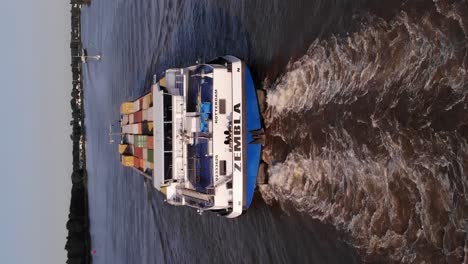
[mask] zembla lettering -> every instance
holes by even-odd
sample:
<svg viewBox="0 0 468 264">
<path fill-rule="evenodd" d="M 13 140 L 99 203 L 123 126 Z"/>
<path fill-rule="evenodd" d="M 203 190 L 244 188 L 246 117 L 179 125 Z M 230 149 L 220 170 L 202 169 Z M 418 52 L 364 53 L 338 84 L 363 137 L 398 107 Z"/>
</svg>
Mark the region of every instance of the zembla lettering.
<svg viewBox="0 0 468 264">
<path fill-rule="evenodd" d="M 242 170 L 242 130 L 241 126 L 242 122 L 241 116 L 242 118 L 241 111 L 241 103 L 234 105 L 234 112 L 237 113 L 238 118 L 233 120 L 233 144 L 234 166 L 235 170 L 241 172 Z"/>
</svg>

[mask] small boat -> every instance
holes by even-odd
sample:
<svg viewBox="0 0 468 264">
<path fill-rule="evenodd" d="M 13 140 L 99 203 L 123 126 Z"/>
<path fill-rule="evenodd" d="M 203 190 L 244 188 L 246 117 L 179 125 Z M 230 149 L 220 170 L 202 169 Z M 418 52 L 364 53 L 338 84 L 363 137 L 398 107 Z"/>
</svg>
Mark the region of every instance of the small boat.
<svg viewBox="0 0 468 264">
<path fill-rule="evenodd" d="M 250 71 L 244 62 L 234 56 L 223 56 L 209 62 L 182 68 L 167 69 L 162 76 L 155 76 L 150 92 L 135 100 L 121 104 L 121 140 L 119 147 L 122 164 L 135 169 L 147 178 L 152 180 L 153 187 L 163 193 L 167 202 L 172 205 L 189 206 L 195 208 L 201 214 L 205 211 L 210 211 L 229 218 L 239 217 L 251 204 L 256 184 L 256 180 L 261 157 L 263 131 L 256 92 Z"/>
</svg>

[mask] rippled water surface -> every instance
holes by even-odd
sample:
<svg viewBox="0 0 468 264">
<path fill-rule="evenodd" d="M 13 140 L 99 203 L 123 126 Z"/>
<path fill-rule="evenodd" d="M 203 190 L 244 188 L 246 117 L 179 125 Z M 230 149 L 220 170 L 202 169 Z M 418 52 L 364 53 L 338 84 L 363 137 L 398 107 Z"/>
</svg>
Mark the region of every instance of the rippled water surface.
<svg viewBox="0 0 468 264">
<path fill-rule="evenodd" d="M 90 54 L 101 52 L 103 60 L 85 65 L 85 101 L 87 137 L 87 160 L 93 245 L 97 251 L 95 263 L 193 263 L 197 262 L 296 263 L 407 262 L 460 263 L 467 260 L 467 228 L 468 104 L 467 65 L 468 7 L 465 1 L 393 1 L 389 4 L 378 1 L 155 1 L 147 0 L 125 1 L 94 0 L 90 6 L 83 8 L 82 23 L 83 41 Z M 267 106 L 264 115 L 267 137 L 264 158 L 269 164 L 269 184 L 260 186 L 252 207 L 245 216 L 231 221 L 208 214 L 200 217 L 191 209 L 167 206 L 159 194 L 145 191 L 142 179 L 120 165 L 116 146 L 108 144 L 108 126 L 118 120 L 120 102 L 137 97 L 148 89 L 153 74 L 170 67 L 187 66 L 199 59 L 207 59 L 230 53 L 244 59 L 251 69 L 256 86 L 267 91 Z"/>
<path fill-rule="evenodd" d="M 454 1 L 450 3 L 442 1 L 415 9 L 408 8 L 387 21 L 375 16 L 368 16 L 358 31 L 342 36 L 333 35 L 313 42 L 305 55 L 291 63 L 282 77 L 269 87 L 267 123 L 269 133 L 270 185 L 261 187 L 265 198 L 282 202 L 290 202 L 298 209 L 323 222 L 331 223 L 340 229 L 350 232 L 356 246 L 372 260 L 374 256 L 383 255 L 395 261 L 409 262 L 460 263 L 467 260 L 468 201 L 467 196 L 468 136 L 467 15 L 466 3 Z"/>
</svg>

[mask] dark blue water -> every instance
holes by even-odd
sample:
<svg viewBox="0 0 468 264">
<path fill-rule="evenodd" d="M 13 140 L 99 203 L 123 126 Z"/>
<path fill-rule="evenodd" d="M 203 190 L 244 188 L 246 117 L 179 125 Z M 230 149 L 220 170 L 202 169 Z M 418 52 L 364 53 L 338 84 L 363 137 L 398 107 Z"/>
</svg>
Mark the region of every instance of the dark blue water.
<svg viewBox="0 0 468 264">
<path fill-rule="evenodd" d="M 449 0 L 386 1 L 289 1 L 279 0 L 227 1 L 161 1 L 142 0 L 128 1 L 94 0 L 89 7 L 84 7 L 82 18 L 83 43 L 89 54 L 101 53 L 103 59 L 84 66 L 85 105 L 87 140 L 87 163 L 92 243 L 98 254 L 93 259 L 98 263 L 348 263 L 360 262 L 459 263 L 468 260 L 468 178 L 466 172 L 468 165 L 468 6 L 466 1 Z M 199 217 L 192 209 L 164 205 L 161 194 L 145 191 L 143 179 L 120 165 L 117 146 L 108 144 L 108 125 L 118 121 L 120 103 L 137 97 L 149 89 L 153 74 L 169 68 L 191 65 L 199 58 L 207 60 L 223 54 L 234 55 L 245 60 L 249 66 L 256 86 L 267 90 L 267 110 L 263 114 L 268 135 L 264 158 L 269 164 L 269 184 L 262 186 L 255 196 L 252 208 L 241 218 L 230 220 L 207 214 Z"/>
</svg>

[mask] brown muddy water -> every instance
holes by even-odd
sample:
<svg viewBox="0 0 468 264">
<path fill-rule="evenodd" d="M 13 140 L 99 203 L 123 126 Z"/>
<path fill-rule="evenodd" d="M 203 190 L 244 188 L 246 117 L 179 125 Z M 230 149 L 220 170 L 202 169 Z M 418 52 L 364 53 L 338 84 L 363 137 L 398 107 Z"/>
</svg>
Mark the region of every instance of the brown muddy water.
<svg viewBox="0 0 468 264">
<path fill-rule="evenodd" d="M 269 162 L 269 185 L 264 185 L 259 189 L 266 200 L 292 205 L 292 207 L 351 235 L 353 244 L 365 256 L 363 260 L 414 263 L 466 263 L 468 259 L 468 175 L 468 83 L 467 66 L 468 9 L 465 1 L 436 1 L 398 11 L 396 16 L 388 20 L 372 15 L 365 20 L 357 31 L 343 36 L 333 35 L 313 42 L 305 55 L 291 62 L 282 77 L 267 85 L 268 108 L 265 117 L 268 133 L 266 158 Z"/>
</svg>

